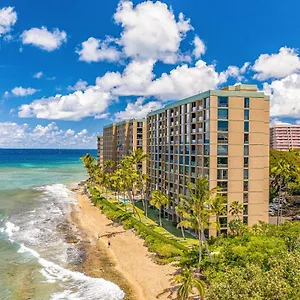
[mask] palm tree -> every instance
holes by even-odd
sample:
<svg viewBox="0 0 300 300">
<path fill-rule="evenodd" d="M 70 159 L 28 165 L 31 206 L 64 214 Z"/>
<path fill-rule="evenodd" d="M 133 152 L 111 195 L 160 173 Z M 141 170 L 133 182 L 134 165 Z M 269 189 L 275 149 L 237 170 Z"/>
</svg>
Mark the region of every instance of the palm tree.
<svg viewBox="0 0 300 300">
<path fill-rule="evenodd" d="M 158 212 L 159 219 L 159 223 L 162 228 L 162 223 L 161 214 L 162 206 L 167 205 L 169 202 L 169 198 L 164 194 L 160 191 L 159 190 L 155 190 L 151 193 L 151 197 L 150 204 L 154 206 L 158 209 L 159 213 Z"/>
<path fill-rule="evenodd" d="M 199 265 L 201 264 L 202 258 L 202 242 L 204 242 L 210 261 L 212 261 L 212 259 L 204 233 L 204 228 L 208 228 L 209 224 L 209 217 L 211 213 L 209 209 L 209 203 L 211 203 L 213 198 L 217 196 L 218 187 L 209 190 L 209 185 L 207 177 L 198 177 L 195 184 L 191 183 L 188 184 L 189 196 L 180 195 L 181 200 L 184 202 L 187 212 L 186 224 L 190 223 L 192 225 L 192 229 L 194 229 L 198 232 L 199 248 Z M 184 225 L 184 223 L 181 224 Z"/>
<path fill-rule="evenodd" d="M 182 233 L 182 237 L 183 237 L 185 241 L 186 237 L 185 239 L 184 229 L 185 227 L 183 221 L 184 221 L 184 217 L 186 214 L 186 209 L 182 201 L 180 201 L 176 207 L 175 209 L 177 214 L 180 219 L 180 221 L 178 225 L 176 226 L 179 227 L 180 227 Z"/>
<path fill-rule="evenodd" d="M 142 149 L 136 149 L 135 151 L 131 152 L 131 158 L 132 162 L 136 169 L 138 173 L 138 177 L 137 179 L 136 186 L 140 191 L 141 193 L 144 210 L 144 211 L 146 218 L 148 213 L 147 210 L 148 205 L 145 194 L 147 182 L 149 178 L 148 174 L 143 174 L 141 169 L 137 166 L 143 163 L 144 161 L 149 159 L 149 154 L 144 153 Z"/>
<path fill-rule="evenodd" d="M 80 158 L 80 159 L 84 164 L 86 170 L 89 176 L 89 178 L 88 180 L 92 183 L 96 182 L 95 181 L 95 172 L 97 168 L 97 161 L 93 156 L 88 153 L 86 155 Z"/>
<path fill-rule="evenodd" d="M 212 212 L 216 217 L 216 229 L 217 235 L 219 238 L 220 234 L 220 226 L 221 228 L 220 221 L 220 216 L 225 215 L 227 211 L 226 205 L 227 201 L 226 197 L 225 197 L 221 194 L 219 194 L 217 195 L 210 200 L 212 200 L 210 203 L 210 208 Z"/>
<path fill-rule="evenodd" d="M 185 300 L 189 299 L 189 296 L 194 293 L 192 292 L 197 289 L 197 293 L 200 297 L 200 299 L 204 299 L 205 287 L 206 286 L 204 281 L 195 277 L 194 272 L 190 269 L 184 268 L 181 273 L 175 277 L 175 281 L 181 285 L 178 289 L 177 296 L 179 300 Z"/>
<path fill-rule="evenodd" d="M 238 201 L 233 201 L 230 206 L 229 212 L 233 217 L 234 215 L 236 219 L 240 220 L 240 217 L 243 213 L 244 208 L 242 204 Z"/>
</svg>

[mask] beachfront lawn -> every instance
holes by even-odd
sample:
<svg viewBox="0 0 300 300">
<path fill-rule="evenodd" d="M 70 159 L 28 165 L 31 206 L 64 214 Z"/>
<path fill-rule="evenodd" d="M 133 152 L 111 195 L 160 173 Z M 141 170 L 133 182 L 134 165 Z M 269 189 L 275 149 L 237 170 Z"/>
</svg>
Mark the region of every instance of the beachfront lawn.
<svg viewBox="0 0 300 300">
<path fill-rule="evenodd" d="M 136 207 L 143 223 L 149 225 L 151 229 L 158 233 L 163 235 L 171 240 L 177 241 L 177 242 L 186 247 L 191 247 L 198 244 L 198 240 L 191 235 L 185 232 L 186 239 L 184 240 L 181 233 L 181 230 L 175 227 L 172 222 L 164 219 L 162 221 L 163 227 L 160 227 L 158 221 L 158 215 L 157 211 L 151 208 L 148 208 L 148 217 L 146 217 L 143 210 L 143 206 L 142 201 L 136 202 Z M 108 193 L 108 197 L 105 197 L 108 200 L 113 203 L 121 209 L 124 210 L 124 205 L 119 201 L 118 201 L 113 192 L 109 191 Z M 105 196 L 105 195 L 99 186 L 96 186 L 96 190 L 97 189 Z M 127 209 L 131 211 L 131 204 L 126 204 Z"/>
</svg>

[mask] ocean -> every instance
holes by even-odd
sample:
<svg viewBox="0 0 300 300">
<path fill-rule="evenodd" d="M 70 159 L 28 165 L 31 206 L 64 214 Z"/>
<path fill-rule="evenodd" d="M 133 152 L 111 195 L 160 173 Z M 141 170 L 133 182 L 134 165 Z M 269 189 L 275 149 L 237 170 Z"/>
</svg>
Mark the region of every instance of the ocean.
<svg viewBox="0 0 300 300">
<path fill-rule="evenodd" d="M 123 299 L 124 293 L 118 286 L 101 278 L 91 278 L 79 272 L 72 271 L 72 267 L 80 260 L 80 254 L 75 245 L 66 243 L 64 233 L 57 228 L 64 223 L 72 205 L 77 203 L 72 192 L 67 189 L 68 185 L 86 179 L 86 173 L 79 158 L 88 152 L 96 157 L 96 150 L 78 150 L 0 149 L 0 300 L 17 300 L 30 299 L 37 300 L 56 299 L 85 300 L 92 299 L 115 300 Z"/>
</svg>

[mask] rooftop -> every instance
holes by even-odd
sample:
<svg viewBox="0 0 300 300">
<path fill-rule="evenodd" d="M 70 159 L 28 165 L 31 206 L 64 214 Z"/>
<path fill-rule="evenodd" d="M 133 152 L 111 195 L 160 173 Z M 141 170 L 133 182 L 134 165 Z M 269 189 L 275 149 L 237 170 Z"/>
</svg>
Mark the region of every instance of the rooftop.
<svg viewBox="0 0 300 300">
<path fill-rule="evenodd" d="M 265 100 L 270 100 L 270 97 L 263 92 L 259 91 L 257 85 L 237 84 L 239 85 L 225 87 L 220 90 L 209 90 L 195 95 L 181 100 L 175 101 L 171 103 L 160 109 L 150 112 L 147 116 L 155 115 L 156 114 L 161 113 L 171 108 L 177 107 L 184 104 L 196 101 L 196 100 L 205 98 L 211 96 L 223 96 L 228 97 L 233 96 L 240 97 L 265 98 Z"/>
<path fill-rule="evenodd" d="M 104 126 L 103 127 L 103 128 L 107 128 L 113 126 L 118 126 L 122 125 L 126 123 L 137 122 L 146 122 L 146 119 L 127 119 L 129 120 L 125 120 L 113 123 L 108 124 Z"/>
</svg>

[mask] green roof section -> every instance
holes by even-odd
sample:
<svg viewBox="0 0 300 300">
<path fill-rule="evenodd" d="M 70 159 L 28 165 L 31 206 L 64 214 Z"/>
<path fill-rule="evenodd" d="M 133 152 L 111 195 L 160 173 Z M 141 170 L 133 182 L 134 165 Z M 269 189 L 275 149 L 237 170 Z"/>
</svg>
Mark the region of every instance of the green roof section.
<svg viewBox="0 0 300 300">
<path fill-rule="evenodd" d="M 193 102 L 199 99 L 206 98 L 210 96 L 219 96 L 234 97 L 263 98 L 268 101 L 270 100 L 270 96 L 266 95 L 263 91 L 257 91 L 257 85 L 252 85 L 240 84 L 235 86 L 229 86 L 223 89 L 219 90 L 209 90 L 192 96 L 181 100 L 175 101 L 171 103 L 160 109 L 148 113 L 147 117 L 155 115 L 163 112 L 169 109 L 177 107 L 181 105 Z"/>
<path fill-rule="evenodd" d="M 103 130 L 104 128 L 108 128 L 114 125 L 117 126 L 119 126 L 127 123 L 136 122 L 146 122 L 146 119 L 127 119 L 129 120 L 125 120 L 113 123 L 108 124 L 103 126 Z"/>
</svg>

